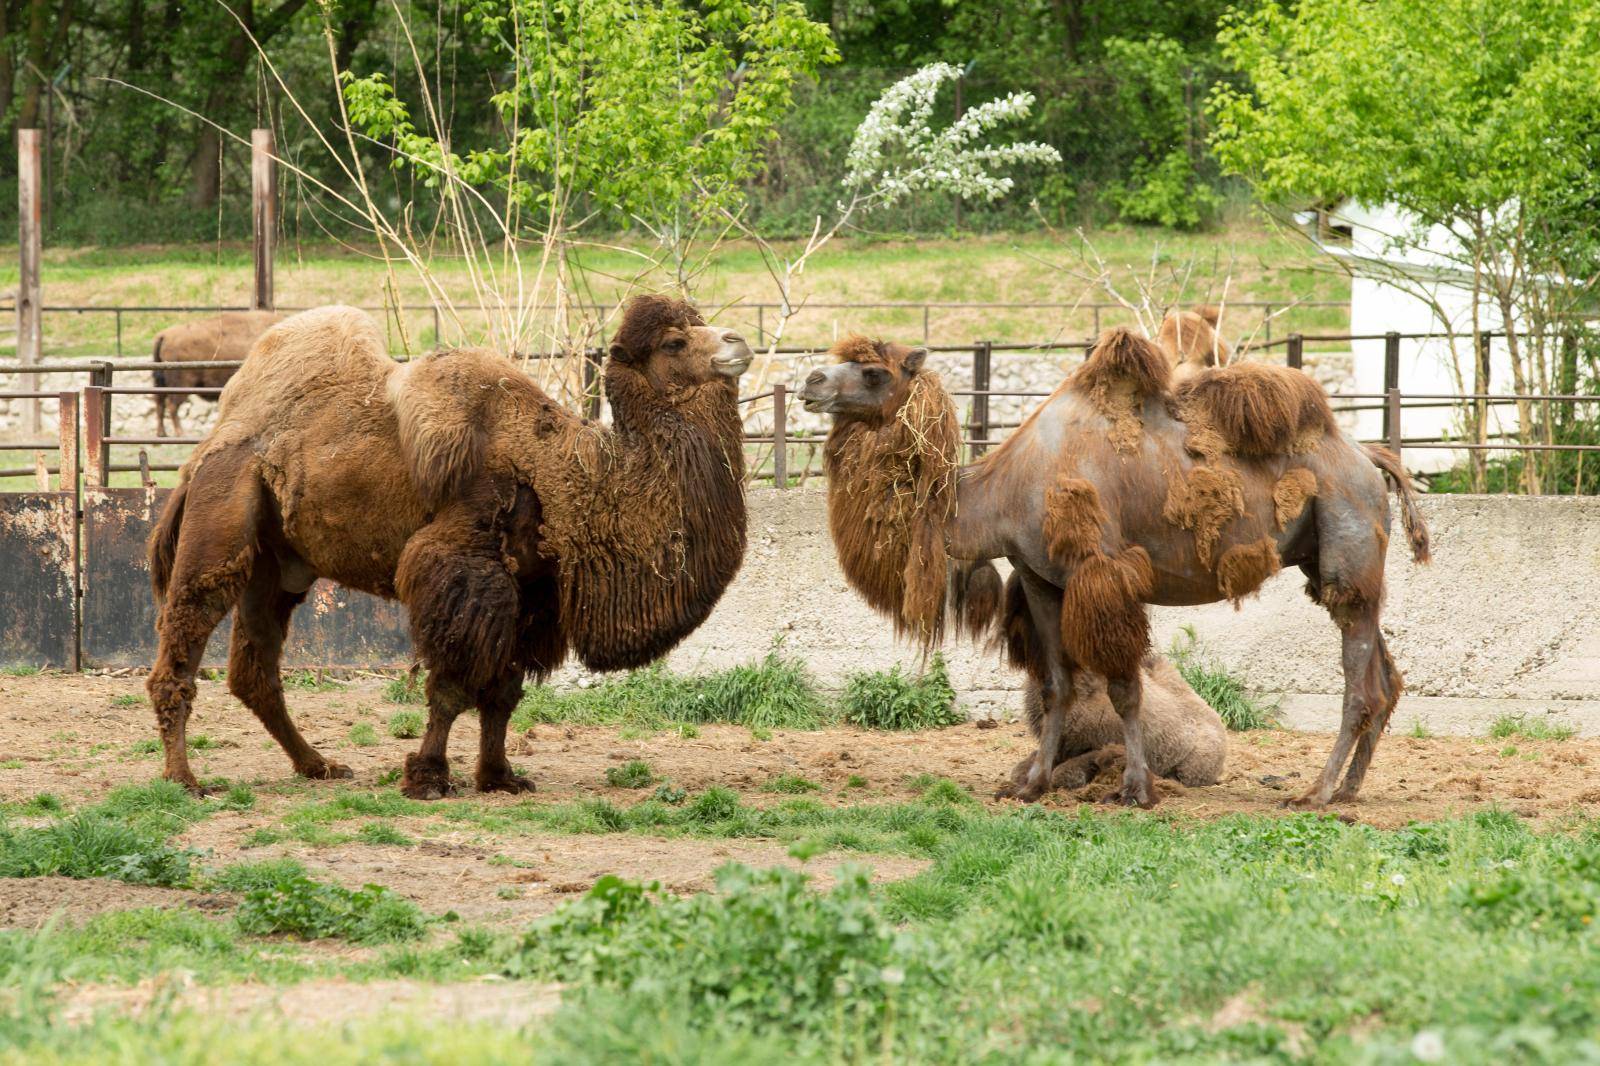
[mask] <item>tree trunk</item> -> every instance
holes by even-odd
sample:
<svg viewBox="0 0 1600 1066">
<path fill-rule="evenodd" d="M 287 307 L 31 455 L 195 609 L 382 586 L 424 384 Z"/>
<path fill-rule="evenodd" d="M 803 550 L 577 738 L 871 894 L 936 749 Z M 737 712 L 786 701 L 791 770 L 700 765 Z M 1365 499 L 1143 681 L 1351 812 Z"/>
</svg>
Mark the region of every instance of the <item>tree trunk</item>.
<svg viewBox="0 0 1600 1066">
<path fill-rule="evenodd" d="M 15 61 L 11 43 L 8 39 L 11 32 L 10 7 L 8 0 L 0 0 L 0 128 L 4 128 L 4 116 L 9 115 L 14 98 Z"/>
</svg>

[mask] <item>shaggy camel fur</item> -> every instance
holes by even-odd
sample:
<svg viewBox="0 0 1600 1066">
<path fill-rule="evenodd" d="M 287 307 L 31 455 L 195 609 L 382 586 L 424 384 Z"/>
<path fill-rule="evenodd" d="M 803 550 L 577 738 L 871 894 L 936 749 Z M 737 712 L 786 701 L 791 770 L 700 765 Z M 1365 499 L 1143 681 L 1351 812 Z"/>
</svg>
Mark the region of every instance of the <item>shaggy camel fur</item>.
<svg viewBox="0 0 1600 1066">
<path fill-rule="evenodd" d="M 171 326 L 156 335 L 153 352 L 154 361 L 175 364 L 206 361 L 231 361 L 244 359 L 257 338 L 269 327 L 282 320 L 282 315 L 266 311 L 232 312 Z M 153 384 L 159 388 L 188 389 L 221 389 L 235 373 L 232 368 L 163 368 L 153 371 Z M 166 436 L 166 419 L 170 417 L 174 434 L 181 436 L 183 431 L 179 421 L 179 408 L 193 392 L 156 393 L 155 401 L 158 436 Z"/>
<path fill-rule="evenodd" d="M 1104 333 L 1083 365 L 999 447 L 956 478 L 954 505 L 929 510 L 947 556 L 963 561 L 954 602 L 969 629 L 984 629 L 1001 609 L 991 559 L 1007 557 L 1018 575 L 1030 632 L 1024 666 L 1040 684 L 1046 708 L 1034 767 L 1016 796 L 1032 800 L 1048 789 L 1078 671 L 1100 674 L 1123 725 L 1126 767 L 1118 801 L 1149 807 L 1155 800 L 1145 747 L 1141 664 L 1150 647 L 1146 604 L 1191 605 L 1248 596 L 1284 564 L 1302 568 L 1312 598 L 1327 608 L 1342 632 L 1346 688 L 1340 733 L 1320 777 L 1296 803 L 1318 807 L 1355 798 L 1402 685 L 1379 628 L 1389 517 L 1383 474 L 1393 478 L 1415 559 L 1427 560 L 1427 531 L 1404 473 L 1392 455 L 1360 446 L 1338 431 L 1320 387 L 1299 371 L 1254 364 L 1206 369 L 1171 392 L 1168 360 L 1153 343 L 1123 328 Z M 834 438 L 892 424 L 908 396 L 944 390 L 922 367 L 925 351 L 851 338 L 837 346 L 838 363 L 811 373 L 800 396 L 808 409 L 835 415 Z M 929 537 L 915 530 L 913 536 L 839 541 L 841 560 L 856 583 L 897 572 L 894 557 L 853 564 L 848 557 L 869 548 L 882 556 Z M 903 438 L 945 450 L 917 457 L 911 473 L 877 478 L 898 485 L 918 469 L 952 469 L 957 454 L 944 431 L 911 426 Z M 850 499 L 857 487 L 830 480 L 830 498 Z M 886 581 L 875 590 L 879 601 L 892 603 L 897 586 Z M 905 464 L 893 447 L 879 455 L 885 468 Z M 830 467 L 834 478 L 865 465 Z M 926 581 L 944 582 L 946 568 L 938 568 Z M 918 589 L 918 600 L 949 597 Z M 923 410 L 943 411 L 924 397 Z"/>
<path fill-rule="evenodd" d="M 1167 357 L 1171 372 L 1171 384 L 1174 388 L 1209 367 L 1229 365 L 1232 355 L 1231 348 L 1218 332 L 1220 310 L 1212 306 L 1201 306 L 1192 311 L 1172 311 L 1165 316 L 1158 330 L 1156 344 Z"/>
<path fill-rule="evenodd" d="M 277 663 L 291 613 L 318 577 L 406 604 L 416 653 L 426 666 L 429 721 L 419 751 L 407 756 L 401 788 L 408 797 L 432 799 L 451 790 L 445 748 L 453 719 L 475 705 L 480 713 L 479 791 L 532 789 L 505 758 L 504 735 L 527 674 L 539 681 L 572 653 L 593 670 L 642 666 L 669 650 L 705 618 L 740 565 L 745 543 L 741 432 L 735 384 L 752 355 L 739 335 L 706 325 L 692 306 L 662 297 L 641 297 L 628 305 L 603 373 L 615 423 L 610 429 L 572 415 L 545 395 L 512 363 L 482 348 L 445 351 L 402 365 L 387 357 L 377 325 L 358 309 L 334 307 L 296 315 L 265 333 L 223 393 L 220 420 L 188 461 L 151 537 L 150 562 L 160 612 L 158 657 L 147 682 L 166 754 L 165 777 L 196 787 L 185 753 L 185 731 L 201 656 L 212 629 L 236 607 L 227 683 L 287 752 L 297 773 L 314 779 L 350 775 L 306 744 L 286 711 Z"/>
</svg>

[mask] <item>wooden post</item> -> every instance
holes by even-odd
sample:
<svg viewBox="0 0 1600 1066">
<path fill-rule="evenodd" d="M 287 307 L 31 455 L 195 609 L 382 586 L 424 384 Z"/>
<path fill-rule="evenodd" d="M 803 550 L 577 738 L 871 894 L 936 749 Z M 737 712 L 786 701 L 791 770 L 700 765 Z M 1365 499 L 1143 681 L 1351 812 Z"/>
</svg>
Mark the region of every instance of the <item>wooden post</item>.
<svg viewBox="0 0 1600 1066">
<path fill-rule="evenodd" d="M 85 481 L 87 486 L 93 488 L 108 488 L 109 474 L 109 456 L 104 440 L 105 405 L 108 398 L 102 387 L 91 385 L 83 391 L 83 414 L 85 441 Z"/>
<path fill-rule="evenodd" d="M 1401 391 L 1397 388 L 1388 388 L 1386 392 L 1385 420 L 1387 427 L 1387 441 L 1389 449 L 1398 457 L 1402 456 L 1403 442 L 1401 415 Z"/>
<path fill-rule="evenodd" d="M 773 462 L 774 484 L 779 489 L 787 489 L 787 464 L 786 387 L 784 383 L 779 382 L 774 385 L 773 395 L 774 415 L 773 439 L 774 443 Z"/>
<path fill-rule="evenodd" d="M 990 388 L 992 356 L 992 342 L 980 341 L 975 343 L 973 354 L 973 389 L 974 393 L 971 411 L 970 430 L 973 440 L 972 451 L 973 457 L 982 456 L 987 446 L 983 443 L 989 437 L 989 399 L 988 392 Z"/>
<path fill-rule="evenodd" d="M 273 278 L 273 256 L 276 220 L 276 179 L 273 135 L 271 129 L 254 129 L 252 133 L 252 187 L 254 250 L 254 292 L 252 306 L 255 310 L 273 310 L 275 305 Z"/>
<path fill-rule="evenodd" d="M 59 409 L 58 435 L 60 456 L 59 469 L 59 490 L 63 492 L 76 493 L 78 481 L 79 451 L 78 447 L 79 431 L 79 398 L 76 392 L 61 392 L 58 397 Z"/>
<path fill-rule="evenodd" d="M 73 672 L 81 669 L 81 616 L 82 576 L 81 488 L 79 478 L 80 457 L 79 448 L 79 395 L 74 392 L 63 392 L 58 395 L 59 411 L 58 435 L 59 439 L 59 490 L 71 497 L 72 525 L 73 645 L 70 668 Z"/>
<path fill-rule="evenodd" d="M 1399 359 L 1399 346 L 1400 336 L 1398 332 L 1391 331 L 1385 334 L 1384 390 L 1386 397 L 1398 389 Z M 1397 421 L 1394 417 L 1390 406 L 1385 405 L 1383 421 L 1383 434 L 1386 439 L 1392 437 Z"/>
<path fill-rule="evenodd" d="M 19 284 L 15 304 L 17 319 L 16 341 L 18 360 L 24 364 L 37 364 L 42 358 L 41 252 L 42 248 L 40 131 L 36 129 L 18 129 Z M 32 397 L 29 401 L 28 425 L 30 433 L 36 436 L 40 430 L 40 400 Z M 39 391 L 38 374 L 27 374 L 22 379 L 23 391 Z"/>
<path fill-rule="evenodd" d="M 1287 338 L 1286 361 L 1287 366 L 1294 369 L 1303 369 L 1303 336 L 1298 333 L 1291 333 Z"/>
</svg>

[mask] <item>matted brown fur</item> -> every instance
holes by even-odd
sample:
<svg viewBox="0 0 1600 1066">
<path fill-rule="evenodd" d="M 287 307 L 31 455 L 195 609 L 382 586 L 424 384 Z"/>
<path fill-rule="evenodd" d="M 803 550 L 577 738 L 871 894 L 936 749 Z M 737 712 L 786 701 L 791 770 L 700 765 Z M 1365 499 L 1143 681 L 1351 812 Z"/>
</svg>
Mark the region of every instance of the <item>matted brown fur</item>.
<svg viewBox="0 0 1600 1066">
<path fill-rule="evenodd" d="M 1316 496 L 1317 488 L 1316 477 L 1312 471 L 1303 467 L 1287 470 L 1273 486 L 1274 511 L 1276 526 L 1281 531 L 1287 529 L 1288 524 L 1300 515 L 1309 501 Z"/>
<path fill-rule="evenodd" d="M 1270 536 L 1251 543 L 1235 545 L 1224 552 L 1218 562 L 1216 572 L 1219 590 L 1238 609 L 1245 597 L 1255 593 L 1266 580 L 1281 570 L 1281 562 L 1275 541 Z"/>
<path fill-rule="evenodd" d="M 904 399 L 880 425 L 857 420 L 836 422 L 824 447 L 830 531 L 846 580 L 877 610 L 891 617 L 897 634 L 910 636 L 929 648 L 943 639 L 947 566 L 944 528 L 954 515 L 960 432 L 955 408 L 935 373 L 918 369 L 905 387 Z M 902 366 L 893 349 L 853 335 L 836 344 L 833 353 L 839 361 L 877 363 L 898 373 Z"/>
<path fill-rule="evenodd" d="M 1072 660 L 1090 670 L 1113 679 L 1126 679 L 1134 675 L 1149 646 L 1149 625 L 1144 600 L 1154 588 L 1154 574 L 1148 553 L 1140 546 L 1126 546 L 1113 556 L 1099 552 L 1082 560 L 1068 578 L 1063 593 L 1061 616 L 1062 641 Z"/>
<path fill-rule="evenodd" d="M 1245 508 L 1242 482 L 1237 472 L 1226 466 L 1203 465 L 1192 468 L 1186 478 L 1180 473 L 1173 476 L 1163 510 L 1164 519 L 1178 528 L 1193 530 L 1197 560 L 1204 568 L 1212 565 L 1215 547 L 1225 527 L 1236 518 L 1243 515 Z"/>
<path fill-rule="evenodd" d="M 1101 415 L 1112 424 L 1108 437 L 1116 451 L 1126 454 L 1138 450 L 1142 427 L 1139 411 L 1145 399 L 1166 394 L 1170 379 L 1170 369 L 1165 355 L 1147 339 L 1130 329 L 1117 327 L 1102 332 L 1084 363 L 1068 380 L 1065 386 L 1085 395 Z"/>
<path fill-rule="evenodd" d="M 1107 516 L 1099 500 L 1098 492 L 1092 483 L 1067 470 L 1059 473 L 1056 483 L 1046 492 L 1043 534 L 1052 560 L 1061 564 L 1069 564 L 1100 550 L 1103 525 Z"/>
<path fill-rule="evenodd" d="M 1225 452 L 1243 458 L 1259 458 L 1312 451 L 1324 435 L 1337 433 L 1336 423 L 1322 387 L 1300 370 L 1257 363 L 1236 363 L 1230 366 L 1209 368 L 1179 384 L 1174 392 L 1178 414 L 1190 427 L 1189 449 L 1196 454 L 1215 457 L 1218 441 Z"/>
</svg>

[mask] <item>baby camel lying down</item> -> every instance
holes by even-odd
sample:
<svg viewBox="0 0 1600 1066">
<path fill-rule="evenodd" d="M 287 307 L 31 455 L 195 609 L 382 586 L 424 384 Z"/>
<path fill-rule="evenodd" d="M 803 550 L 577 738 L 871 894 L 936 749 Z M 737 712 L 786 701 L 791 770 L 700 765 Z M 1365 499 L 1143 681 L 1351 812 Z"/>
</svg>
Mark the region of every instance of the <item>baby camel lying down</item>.
<svg viewBox="0 0 1600 1066">
<path fill-rule="evenodd" d="M 1199 697 L 1168 660 L 1151 652 L 1143 660 L 1143 699 L 1141 710 L 1148 763 L 1153 774 L 1190 786 L 1211 785 L 1219 780 L 1226 756 L 1226 730 L 1218 714 Z M 1082 672 L 1074 676 L 1074 699 L 1067 711 L 1065 725 L 1051 780 L 1052 789 L 1079 789 L 1095 779 L 1102 769 L 1122 761 L 1123 725 L 1108 699 L 1104 678 Z M 1032 735 L 1038 738 L 1043 710 L 1038 680 L 1028 677 L 1024 694 L 1024 714 Z M 1014 767 L 1010 779 L 1019 789 L 1025 782 L 1034 757 L 1031 753 Z"/>
</svg>

